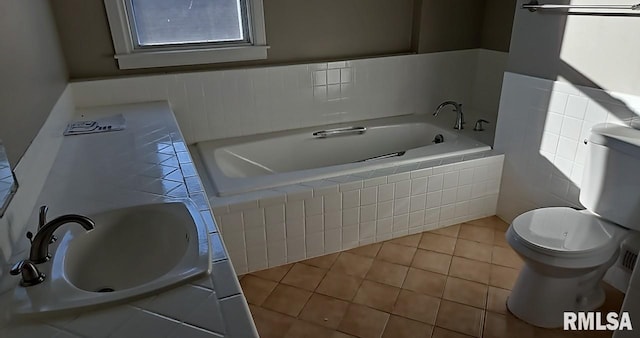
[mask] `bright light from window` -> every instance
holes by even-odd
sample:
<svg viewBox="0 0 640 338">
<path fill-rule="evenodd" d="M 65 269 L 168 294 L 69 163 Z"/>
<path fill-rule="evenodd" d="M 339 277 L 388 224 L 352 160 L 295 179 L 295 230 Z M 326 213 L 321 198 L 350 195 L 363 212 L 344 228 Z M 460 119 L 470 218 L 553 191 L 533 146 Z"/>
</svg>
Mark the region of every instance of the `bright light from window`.
<svg viewBox="0 0 640 338">
<path fill-rule="evenodd" d="M 249 41 L 246 37 L 246 23 L 241 9 L 245 7 L 242 0 L 130 0 L 130 18 L 134 23 L 132 32 L 133 38 L 137 45 L 141 47 L 155 47 L 165 45 L 197 44 L 210 43 L 241 42 Z"/>
</svg>

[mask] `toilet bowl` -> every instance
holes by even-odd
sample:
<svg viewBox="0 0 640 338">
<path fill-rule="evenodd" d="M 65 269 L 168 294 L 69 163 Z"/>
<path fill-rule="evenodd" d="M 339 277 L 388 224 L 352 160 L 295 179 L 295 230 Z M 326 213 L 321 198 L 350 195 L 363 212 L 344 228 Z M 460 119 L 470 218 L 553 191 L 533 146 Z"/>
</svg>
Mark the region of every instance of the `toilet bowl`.
<svg viewBox="0 0 640 338">
<path fill-rule="evenodd" d="M 605 300 L 604 293 L 600 286 L 600 282 L 607 269 L 616 261 L 619 250 L 619 245 L 629 230 L 605 220 L 585 210 L 581 211 L 563 207 L 553 207 L 533 210 L 520 215 L 513 221 L 506 234 L 507 241 L 523 260 L 525 264 L 507 301 L 508 309 L 517 317 L 536 326 L 551 328 L 563 326 L 563 312 L 589 311 L 598 308 Z"/>
<path fill-rule="evenodd" d="M 507 307 L 515 316 L 533 325 L 550 328 L 563 326 L 564 312 L 592 311 L 601 306 L 606 297 L 599 284 L 608 268 L 616 261 L 621 243 L 629 231 L 640 231 L 640 140 L 640 131 L 626 126 L 606 124 L 593 126 L 589 139 L 584 141 L 588 146 L 583 172 L 579 200 L 586 209 L 581 211 L 564 207 L 543 208 L 523 213 L 514 219 L 506 234 L 507 241 L 520 256 L 525 263 L 507 301 Z"/>
</svg>

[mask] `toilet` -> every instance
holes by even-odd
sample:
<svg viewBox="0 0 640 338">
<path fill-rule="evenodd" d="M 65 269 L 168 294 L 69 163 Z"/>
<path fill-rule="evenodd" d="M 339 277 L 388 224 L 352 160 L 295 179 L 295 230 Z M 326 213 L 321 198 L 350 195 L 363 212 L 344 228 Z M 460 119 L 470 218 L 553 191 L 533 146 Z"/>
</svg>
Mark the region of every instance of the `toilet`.
<svg viewBox="0 0 640 338">
<path fill-rule="evenodd" d="M 563 312 L 593 311 L 603 304 L 606 296 L 599 283 L 608 269 L 616 261 L 622 240 L 632 231 L 640 231 L 640 131 L 628 127 L 608 124 L 600 124 L 593 127 L 587 143 L 588 147 L 579 200 L 586 210 L 578 210 L 566 207 L 552 207 L 538 209 L 523 213 L 514 219 L 505 235 L 508 242 L 525 263 L 507 301 L 507 307 L 512 314 L 526 322 L 536 326 L 550 328 L 563 327 Z"/>
</svg>

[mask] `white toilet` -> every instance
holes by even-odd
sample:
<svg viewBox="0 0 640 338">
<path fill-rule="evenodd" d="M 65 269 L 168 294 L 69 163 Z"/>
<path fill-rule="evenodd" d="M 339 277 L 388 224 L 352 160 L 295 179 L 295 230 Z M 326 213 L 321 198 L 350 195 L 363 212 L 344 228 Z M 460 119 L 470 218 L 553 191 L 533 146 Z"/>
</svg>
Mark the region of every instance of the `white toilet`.
<svg viewBox="0 0 640 338">
<path fill-rule="evenodd" d="M 624 126 L 599 124 L 593 127 L 588 143 L 588 151 L 581 184 L 580 201 L 587 209 L 582 211 L 564 207 L 552 207 L 533 210 L 522 214 L 514 219 L 506 234 L 507 241 L 525 262 L 524 266 L 507 301 L 507 308 L 517 317 L 536 326 L 551 328 L 563 326 L 563 312 L 592 311 L 601 306 L 605 298 L 600 282 L 607 270 L 617 259 L 620 244 L 630 230 L 640 230 L 640 131 Z"/>
</svg>

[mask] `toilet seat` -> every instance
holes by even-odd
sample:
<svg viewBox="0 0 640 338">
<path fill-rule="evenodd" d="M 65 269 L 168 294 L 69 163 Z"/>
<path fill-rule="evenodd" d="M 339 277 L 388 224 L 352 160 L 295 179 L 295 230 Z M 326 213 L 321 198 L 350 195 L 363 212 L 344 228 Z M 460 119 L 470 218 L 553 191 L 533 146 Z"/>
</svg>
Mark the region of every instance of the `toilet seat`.
<svg viewBox="0 0 640 338">
<path fill-rule="evenodd" d="M 534 256 L 529 258 L 557 266 L 581 268 L 603 264 L 613 256 L 618 248 L 621 236 L 625 234 L 627 230 L 587 212 L 564 207 L 553 207 L 533 210 L 522 214 L 513 221 L 507 236 L 512 238 L 510 242 L 521 245 L 526 250 L 516 250 L 522 254 Z"/>
</svg>

